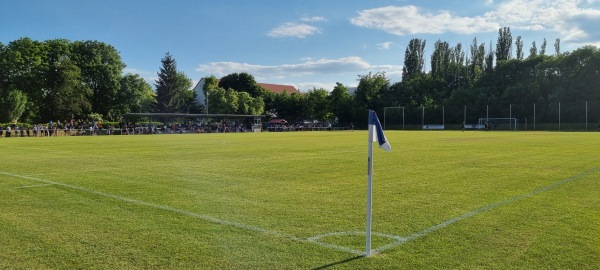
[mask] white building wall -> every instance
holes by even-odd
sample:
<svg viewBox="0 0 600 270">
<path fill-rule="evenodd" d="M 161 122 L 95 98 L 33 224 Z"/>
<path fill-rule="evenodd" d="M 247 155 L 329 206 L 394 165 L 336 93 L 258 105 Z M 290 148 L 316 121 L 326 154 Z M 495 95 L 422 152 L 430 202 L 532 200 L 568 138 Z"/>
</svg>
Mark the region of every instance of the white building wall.
<svg viewBox="0 0 600 270">
<path fill-rule="evenodd" d="M 201 78 L 201 79 L 196 85 L 193 89 L 194 93 L 195 91 L 197 95 L 196 98 L 196 100 L 200 105 L 205 106 L 205 97 L 203 89 L 203 87 L 205 83 L 205 78 Z"/>
</svg>

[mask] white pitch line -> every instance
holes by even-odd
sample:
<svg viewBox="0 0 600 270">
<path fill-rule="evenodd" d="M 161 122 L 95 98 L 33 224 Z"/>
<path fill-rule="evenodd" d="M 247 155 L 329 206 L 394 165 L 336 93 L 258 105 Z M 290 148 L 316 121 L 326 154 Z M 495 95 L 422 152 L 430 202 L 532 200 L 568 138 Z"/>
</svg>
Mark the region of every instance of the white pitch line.
<svg viewBox="0 0 600 270">
<path fill-rule="evenodd" d="M 491 204 L 450 219 L 421 231 L 414 233 L 404 238 L 393 243 L 376 248 L 374 251 L 378 253 L 405 243 L 426 235 L 430 233 L 441 229 L 447 226 L 480 213 L 482 213 L 510 203 L 529 198 L 538 194 L 552 189 L 594 173 L 600 172 L 600 166 L 585 171 L 581 173 L 559 181 L 547 186 L 538 189 L 524 195 L 517 196 L 509 199 Z"/>
<path fill-rule="evenodd" d="M 0 171 L 1 174 L 13 177 L 36 181 L 46 183 L 46 185 L 56 185 L 80 191 L 129 203 L 140 205 L 193 217 L 214 223 L 262 233 L 303 243 L 312 243 L 324 247 L 359 255 L 363 255 L 364 252 L 336 245 L 317 241 L 313 239 L 307 239 L 285 234 L 270 230 L 254 226 L 226 220 L 221 219 L 184 210 L 168 206 L 142 201 L 121 196 L 97 191 L 81 187 L 43 179 L 34 177 L 14 174 Z"/>
<path fill-rule="evenodd" d="M 48 184 L 44 184 L 32 185 L 17 187 L 20 189 L 31 188 L 38 187 L 49 186 L 54 184 L 46 183 Z"/>
<path fill-rule="evenodd" d="M 122 196 L 106 193 L 71 185 L 47 180 L 33 177 L 13 174 L 0 171 L 0 174 L 41 182 L 51 185 L 57 185 L 89 193 L 122 201 L 185 215 L 198 218 L 207 221 L 215 223 L 267 234 L 300 242 L 307 243 L 313 243 L 325 247 L 358 255 L 364 255 L 364 252 L 345 247 L 318 241 L 320 239 L 328 236 L 347 235 L 359 235 L 365 233 L 359 232 L 337 232 L 319 235 L 308 238 L 302 238 L 273 231 L 258 227 L 216 218 L 171 207 L 128 198 Z M 374 235 L 395 239 L 398 241 L 373 249 L 373 253 L 380 253 L 386 250 L 416 239 L 446 227 L 459 221 L 513 202 L 528 198 L 586 176 L 600 171 L 600 166 L 599 166 L 541 188 L 526 194 L 488 205 L 453 218 L 418 232 L 412 234 L 406 237 L 380 233 L 374 233 Z"/>
</svg>

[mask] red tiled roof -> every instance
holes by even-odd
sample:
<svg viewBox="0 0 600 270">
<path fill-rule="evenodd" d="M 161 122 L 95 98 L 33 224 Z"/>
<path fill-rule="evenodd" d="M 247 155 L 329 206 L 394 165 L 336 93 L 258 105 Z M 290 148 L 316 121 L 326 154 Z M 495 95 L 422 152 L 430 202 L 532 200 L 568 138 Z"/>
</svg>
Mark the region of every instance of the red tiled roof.
<svg viewBox="0 0 600 270">
<path fill-rule="evenodd" d="M 280 93 L 286 92 L 289 94 L 296 93 L 300 94 L 300 91 L 295 88 L 294 86 L 288 85 L 271 84 L 265 83 L 256 83 L 268 91 L 279 94 Z"/>
</svg>

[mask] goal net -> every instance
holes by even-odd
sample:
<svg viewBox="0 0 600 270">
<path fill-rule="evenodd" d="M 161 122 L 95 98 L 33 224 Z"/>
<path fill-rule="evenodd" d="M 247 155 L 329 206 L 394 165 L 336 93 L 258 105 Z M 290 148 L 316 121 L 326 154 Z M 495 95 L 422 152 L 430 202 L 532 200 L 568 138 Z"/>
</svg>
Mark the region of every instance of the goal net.
<svg viewBox="0 0 600 270">
<path fill-rule="evenodd" d="M 518 130 L 518 119 L 516 118 L 479 118 L 479 122 L 478 123 L 481 128 L 485 129 L 487 122 L 487 126 L 489 130 Z"/>
</svg>

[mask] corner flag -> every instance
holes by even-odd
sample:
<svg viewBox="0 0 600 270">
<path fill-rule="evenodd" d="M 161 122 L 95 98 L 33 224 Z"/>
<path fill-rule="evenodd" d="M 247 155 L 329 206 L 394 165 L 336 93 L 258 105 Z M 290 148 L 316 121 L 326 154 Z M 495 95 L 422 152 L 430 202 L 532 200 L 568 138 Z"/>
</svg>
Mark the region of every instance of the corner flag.
<svg viewBox="0 0 600 270">
<path fill-rule="evenodd" d="M 387 140 L 384 133 L 379 120 L 375 112 L 371 110 L 369 110 L 369 128 L 370 130 L 372 125 L 373 127 L 373 142 L 377 141 L 379 145 L 379 147 L 389 152 L 391 151 L 391 146 Z"/>
<path fill-rule="evenodd" d="M 373 167 L 372 163 L 373 159 L 372 151 L 373 147 L 373 142 L 378 141 L 379 147 L 389 152 L 391 151 L 391 146 L 388 141 L 383 132 L 381 125 L 377 116 L 375 112 L 369 109 L 368 132 L 368 166 L 367 189 L 367 197 L 366 210 L 367 214 L 366 221 L 366 250 L 365 255 L 370 257 L 371 253 L 371 236 L 372 204 L 372 175 Z"/>
</svg>

